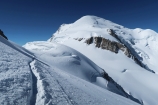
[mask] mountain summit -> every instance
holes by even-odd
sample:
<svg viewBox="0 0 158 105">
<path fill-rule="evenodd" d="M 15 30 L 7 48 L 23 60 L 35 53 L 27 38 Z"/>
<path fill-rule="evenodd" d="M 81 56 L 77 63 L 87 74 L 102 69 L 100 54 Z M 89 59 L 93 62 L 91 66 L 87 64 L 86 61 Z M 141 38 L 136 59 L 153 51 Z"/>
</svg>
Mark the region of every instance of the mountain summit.
<svg viewBox="0 0 158 105">
<path fill-rule="evenodd" d="M 158 67 L 157 63 L 158 61 L 157 56 L 158 58 L 158 48 L 156 47 L 158 44 L 158 33 L 150 29 L 140 29 L 142 28 L 130 29 L 99 17 L 93 16 L 84 16 L 79 19 L 71 24 L 64 24 L 60 26 L 60 27 L 52 36 L 48 41 L 63 44 L 72 48 L 78 51 L 87 57 L 100 67 L 104 69 L 114 80 L 124 88 L 126 92 L 134 97 L 139 100 L 141 104 L 146 105 L 154 105 L 158 104 L 155 97 L 158 97 L 158 93 L 157 90 L 158 86 L 156 83 L 158 76 Z"/>
<path fill-rule="evenodd" d="M 65 38 L 69 36 L 69 35 L 74 38 L 80 37 L 83 38 L 88 38 L 92 36 L 97 36 L 108 37 L 109 39 L 111 38 L 111 40 L 115 40 L 115 38 L 111 37 L 108 33 L 106 30 L 110 28 L 119 27 L 121 27 L 122 29 L 123 26 L 118 25 L 107 20 L 94 16 L 84 16 L 73 23 L 71 24 L 65 24 L 61 25 L 59 29 L 53 34 L 54 38 L 57 34 L 59 38 L 60 37 L 65 37 Z"/>
<path fill-rule="evenodd" d="M 158 71 L 156 68 L 158 68 L 156 63 L 157 61 L 158 60 L 154 57 L 158 57 L 157 51 L 158 53 L 158 48 L 155 46 L 158 45 L 157 39 L 158 41 L 158 33 L 150 29 L 146 29 L 144 30 L 139 28 L 133 29 L 129 29 L 117 24 L 99 17 L 93 16 L 85 16 L 83 17 L 82 17 L 73 23 L 71 24 L 64 24 L 60 26 L 60 27 L 52 36 L 48 41 L 52 41 L 54 40 L 56 42 L 63 43 L 69 39 L 76 39 L 80 41 L 82 40 L 86 41 L 88 39 L 92 37 L 100 37 L 104 39 L 106 39 L 112 42 L 118 42 L 125 46 L 127 48 L 128 48 L 135 58 L 139 60 L 142 66 L 150 71 L 157 73 Z M 152 50 L 152 56 L 151 53 L 150 53 Z"/>
</svg>

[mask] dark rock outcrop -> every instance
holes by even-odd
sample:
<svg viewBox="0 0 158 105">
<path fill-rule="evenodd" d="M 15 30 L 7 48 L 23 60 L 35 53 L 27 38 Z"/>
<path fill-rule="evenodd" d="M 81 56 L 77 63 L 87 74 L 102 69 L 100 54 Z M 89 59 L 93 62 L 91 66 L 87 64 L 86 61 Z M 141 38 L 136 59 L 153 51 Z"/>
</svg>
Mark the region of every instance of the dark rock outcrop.
<svg viewBox="0 0 158 105">
<path fill-rule="evenodd" d="M 3 30 L 2 32 L 0 28 L 0 35 L 4 38 L 8 40 L 8 38 L 4 35 Z"/>
<path fill-rule="evenodd" d="M 142 67 L 143 67 L 142 63 L 138 60 L 138 58 L 134 56 L 131 52 L 128 47 L 127 47 L 123 44 L 120 42 L 111 41 L 108 39 L 106 39 L 102 37 L 91 37 L 87 39 L 86 38 L 85 43 L 87 43 L 89 45 L 93 43 L 94 43 L 96 47 L 103 49 L 108 50 L 115 53 L 118 53 L 119 50 L 123 51 L 126 56 L 133 59 L 134 61 Z M 83 38 L 74 38 L 74 39 L 79 41 L 83 40 Z M 112 36 L 114 36 L 119 39 L 116 34 L 115 35 L 113 31 L 112 34 L 113 32 Z"/>
<path fill-rule="evenodd" d="M 108 33 L 114 37 L 118 40 L 120 41 L 120 40 L 113 30 L 111 29 L 107 29 Z"/>
<path fill-rule="evenodd" d="M 79 41 L 84 40 L 85 40 L 85 44 L 86 43 L 89 45 L 93 43 L 94 43 L 96 47 L 103 49 L 108 50 L 115 53 L 118 53 L 119 49 L 120 50 L 128 57 L 132 59 L 139 65 L 147 70 L 153 72 L 151 73 L 155 73 L 154 71 L 149 69 L 148 66 L 142 63 L 142 58 L 138 55 L 130 44 L 123 39 L 120 39 L 116 33 L 115 35 L 115 32 L 111 29 L 109 29 L 107 30 L 109 34 L 118 40 L 118 42 L 114 41 L 110 41 L 109 39 L 106 39 L 102 37 L 91 37 L 87 39 L 83 38 L 74 38 L 74 39 Z"/>
<path fill-rule="evenodd" d="M 90 38 L 86 40 L 85 39 L 85 43 L 89 44 L 87 45 L 94 43 L 96 47 L 104 49 L 111 51 L 115 53 L 118 53 L 119 50 L 122 50 L 125 54 L 126 56 L 131 57 L 130 51 L 122 44 L 118 42 L 112 41 L 111 41 L 108 39 L 107 39 L 100 37 L 92 37 Z"/>
</svg>

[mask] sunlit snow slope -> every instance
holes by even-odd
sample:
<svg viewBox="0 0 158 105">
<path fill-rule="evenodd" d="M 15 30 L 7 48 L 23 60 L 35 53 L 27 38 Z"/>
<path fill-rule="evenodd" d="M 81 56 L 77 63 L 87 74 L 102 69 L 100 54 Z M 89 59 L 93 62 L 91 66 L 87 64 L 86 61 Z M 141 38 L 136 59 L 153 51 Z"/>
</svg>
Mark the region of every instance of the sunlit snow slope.
<svg viewBox="0 0 158 105">
<path fill-rule="evenodd" d="M 78 51 L 87 57 L 100 67 L 104 69 L 117 83 L 123 87 L 126 92 L 136 98 L 144 105 L 158 105 L 157 96 L 158 98 L 158 83 L 157 85 L 158 77 L 158 64 L 157 66 L 158 58 L 158 47 L 157 49 L 158 43 L 158 33 L 154 32 L 153 30 L 147 29 L 144 30 L 139 28 L 133 29 L 129 29 L 122 26 L 114 23 L 110 21 L 94 16 L 84 16 L 75 22 L 71 24 L 63 24 L 52 36 L 52 37 L 47 41 L 55 43 L 54 42 L 63 44 L 68 46 Z M 101 37 L 107 39 L 111 41 L 120 43 L 128 48 L 132 55 L 137 58 L 142 65 L 141 66 L 132 59 L 126 56 L 125 55 L 123 51 L 122 52 L 120 49 L 118 53 L 114 53 L 108 50 L 104 50 L 100 48 L 95 47 L 96 42 L 92 41 L 93 43 L 89 45 L 85 43 L 86 39 L 90 38 L 91 37 Z M 112 29 L 117 36 L 117 37 L 110 35 L 109 31 L 107 30 Z"/>
<path fill-rule="evenodd" d="M 138 105 L 135 102 L 122 96 L 118 95 L 117 91 L 122 95 L 124 94 L 116 88 L 111 82 L 110 86 L 106 86 L 110 83 L 100 75 L 104 71 L 87 58 L 78 52 L 72 49 L 62 45 L 53 43 L 43 42 L 33 42 L 25 45 L 31 50 L 29 51 L 17 45 L 12 42 L 6 40 L 0 36 L 0 105 L 72 105 L 76 104 L 83 105 L 125 105 Z M 112 90 L 106 88 L 110 88 L 113 87 Z"/>
</svg>

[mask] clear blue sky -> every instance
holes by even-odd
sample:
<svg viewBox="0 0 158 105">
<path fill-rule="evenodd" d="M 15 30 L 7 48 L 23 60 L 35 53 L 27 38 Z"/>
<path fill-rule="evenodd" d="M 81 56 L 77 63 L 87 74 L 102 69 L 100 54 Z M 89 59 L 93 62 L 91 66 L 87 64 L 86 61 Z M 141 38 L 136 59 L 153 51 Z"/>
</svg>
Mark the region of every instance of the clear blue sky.
<svg viewBox="0 0 158 105">
<path fill-rule="evenodd" d="M 0 28 L 9 39 L 10 40 L 20 45 L 24 45 L 26 42 L 46 40 L 50 38 L 53 33 L 58 29 L 61 24 L 66 23 L 72 23 L 81 17 L 85 15 L 93 15 L 101 17 L 114 22 L 118 24 L 122 25 L 128 28 L 135 28 L 152 29 L 158 32 L 158 0 L 0 0 Z"/>
</svg>

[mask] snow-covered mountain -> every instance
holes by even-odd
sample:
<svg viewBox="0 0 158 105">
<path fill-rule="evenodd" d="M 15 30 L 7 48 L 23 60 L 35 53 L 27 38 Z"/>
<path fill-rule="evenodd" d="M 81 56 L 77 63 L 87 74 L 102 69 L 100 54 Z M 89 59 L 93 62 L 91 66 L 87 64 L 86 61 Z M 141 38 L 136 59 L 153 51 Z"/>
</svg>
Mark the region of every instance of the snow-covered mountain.
<svg viewBox="0 0 158 105">
<path fill-rule="evenodd" d="M 122 86 L 125 91 L 130 95 L 139 100 L 140 103 L 144 105 L 158 105 L 157 96 L 158 98 L 158 87 L 157 83 L 158 79 L 158 64 L 157 66 L 158 58 L 158 47 L 157 49 L 158 41 L 158 33 L 152 30 L 148 29 L 142 29 L 138 28 L 134 29 L 129 29 L 122 26 L 96 16 L 84 16 L 75 22 L 71 24 L 64 24 L 60 26 L 60 27 L 52 36 L 48 41 L 49 42 L 58 43 L 63 44 L 72 48 L 76 50 L 84 55 L 91 60 L 100 67 L 112 77 L 118 84 Z"/>
<path fill-rule="evenodd" d="M 96 16 L 84 16 L 75 22 L 70 24 L 63 24 L 52 36 L 48 41 L 40 41 L 28 42 L 22 47 L 19 46 L 12 42 L 7 40 L 0 35 L 0 105 L 141 105 L 158 105 L 157 96 L 158 98 L 158 71 L 157 66 L 158 48 L 156 47 L 158 44 L 158 34 L 152 30 L 148 29 L 144 30 L 139 28 L 133 29 L 129 29 L 122 26 Z"/>
<path fill-rule="evenodd" d="M 103 69 L 98 66 L 88 58 L 79 52 L 67 46 L 56 43 L 43 41 L 44 42 L 32 42 L 28 43 L 24 46 L 25 48 L 19 46 L 14 43 L 7 40 L 0 36 L 0 100 L 0 105 L 66 105 L 105 105 L 103 104 L 112 105 L 138 105 L 139 101 L 130 95 L 125 92 L 122 87 L 113 80 Z M 25 49 L 26 47 L 29 51 Z"/>
</svg>

